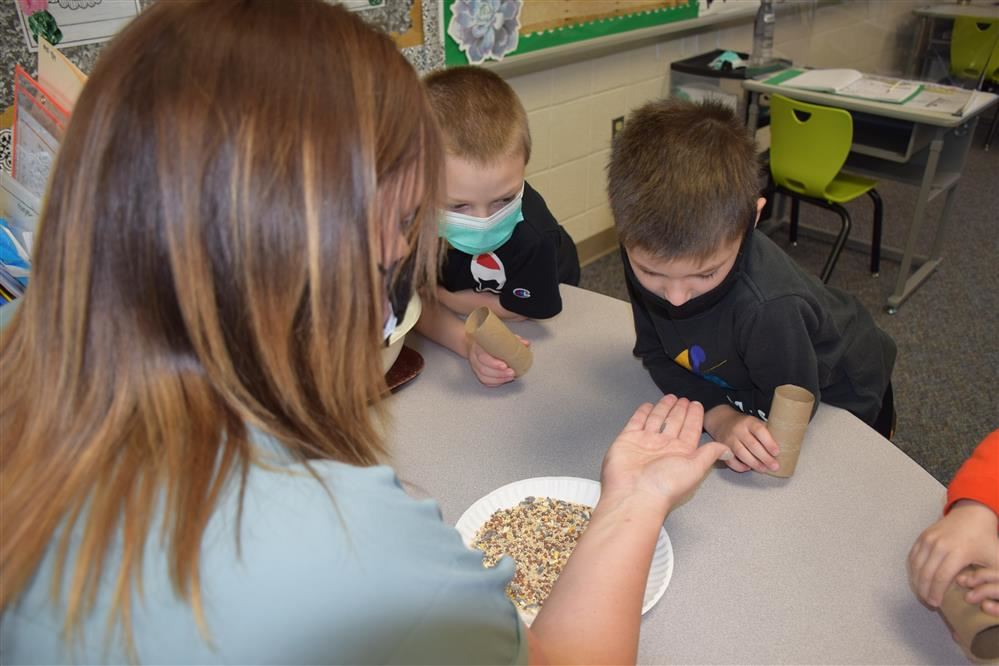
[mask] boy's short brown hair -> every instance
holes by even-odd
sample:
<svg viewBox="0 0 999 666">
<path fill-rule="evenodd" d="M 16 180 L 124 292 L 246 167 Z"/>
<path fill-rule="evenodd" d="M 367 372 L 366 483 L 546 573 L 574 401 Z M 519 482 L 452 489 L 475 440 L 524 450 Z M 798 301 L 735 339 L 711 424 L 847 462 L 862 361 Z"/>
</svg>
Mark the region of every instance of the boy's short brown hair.
<svg viewBox="0 0 999 666">
<path fill-rule="evenodd" d="M 609 167 L 608 194 L 620 241 L 626 248 L 638 247 L 664 260 L 683 258 L 703 260 L 716 251 L 720 245 L 739 237 L 755 219 L 756 203 L 761 191 L 761 168 L 754 140 L 746 127 L 726 105 L 716 101 L 696 103 L 675 99 L 662 99 L 647 104 L 634 111 L 614 141 Z"/>
<path fill-rule="evenodd" d="M 526 111 L 512 87 L 494 72 L 479 67 L 467 66 L 442 70 L 428 75 L 424 81 L 434 113 L 445 139 L 446 148 L 449 153 L 466 160 L 482 164 L 487 164 L 522 150 L 525 164 L 530 160 L 531 140 Z"/>
</svg>

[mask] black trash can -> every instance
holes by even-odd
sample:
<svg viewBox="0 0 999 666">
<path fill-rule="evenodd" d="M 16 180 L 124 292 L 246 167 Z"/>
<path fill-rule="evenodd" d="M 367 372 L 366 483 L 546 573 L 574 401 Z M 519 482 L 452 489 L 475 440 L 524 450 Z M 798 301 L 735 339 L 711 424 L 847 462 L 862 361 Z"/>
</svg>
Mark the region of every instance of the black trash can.
<svg viewBox="0 0 999 666">
<path fill-rule="evenodd" d="M 747 78 L 747 68 L 743 67 L 718 70 L 711 68 L 709 64 L 726 50 L 716 49 L 709 52 L 673 62 L 670 67 L 670 96 L 695 101 L 706 99 L 716 99 L 730 106 L 743 120 L 748 120 L 748 92 L 742 86 L 742 81 Z M 769 109 L 761 108 L 757 127 L 763 127 L 769 123 Z M 774 70 L 790 66 L 790 61 L 783 60 L 774 64 Z M 734 52 L 744 61 L 748 61 L 749 53 Z"/>
</svg>

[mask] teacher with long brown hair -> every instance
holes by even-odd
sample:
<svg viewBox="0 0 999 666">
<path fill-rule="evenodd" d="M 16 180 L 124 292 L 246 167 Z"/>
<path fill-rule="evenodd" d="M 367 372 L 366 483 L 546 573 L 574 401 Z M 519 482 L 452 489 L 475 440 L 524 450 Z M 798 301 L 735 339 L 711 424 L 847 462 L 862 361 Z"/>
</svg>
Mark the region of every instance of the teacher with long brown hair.
<svg viewBox="0 0 999 666">
<path fill-rule="evenodd" d="M 457 663 L 634 662 L 644 585 L 661 523 L 727 449 L 716 443 L 697 448 L 703 409 L 670 396 L 639 409 L 605 456 L 602 497 L 580 542 L 531 631 L 522 625 L 504 591 L 513 563 L 486 570 L 430 501 L 415 501 L 400 488 L 383 447 L 381 346 L 411 287 L 432 287 L 442 164 L 440 139 L 417 76 L 391 42 L 345 9 L 316 1 L 214 0 L 156 3 L 125 28 L 104 50 L 77 104 L 54 169 L 36 244 L 31 287 L 0 337 L 0 662 L 17 663 Z"/>
</svg>

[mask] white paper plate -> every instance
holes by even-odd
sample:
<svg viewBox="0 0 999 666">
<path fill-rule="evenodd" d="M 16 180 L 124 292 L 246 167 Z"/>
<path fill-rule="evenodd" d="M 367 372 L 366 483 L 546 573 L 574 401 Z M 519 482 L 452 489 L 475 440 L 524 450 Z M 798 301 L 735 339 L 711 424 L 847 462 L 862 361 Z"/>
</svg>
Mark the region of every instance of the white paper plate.
<svg viewBox="0 0 999 666">
<path fill-rule="evenodd" d="M 514 507 L 527 496 L 548 497 L 595 507 L 600 495 L 600 483 L 592 480 L 573 477 L 538 477 L 521 480 L 502 486 L 476 501 L 462 515 L 456 523 L 456 528 L 461 535 L 465 544 L 470 548 L 478 530 L 495 511 Z M 673 571 L 673 550 L 668 534 L 661 528 L 650 569 L 642 610 L 643 615 L 656 604 L 666 591 Z M 528 626 L 533 622 L 534 616 L 518 608 L 521 617 Z"/>
</svg>

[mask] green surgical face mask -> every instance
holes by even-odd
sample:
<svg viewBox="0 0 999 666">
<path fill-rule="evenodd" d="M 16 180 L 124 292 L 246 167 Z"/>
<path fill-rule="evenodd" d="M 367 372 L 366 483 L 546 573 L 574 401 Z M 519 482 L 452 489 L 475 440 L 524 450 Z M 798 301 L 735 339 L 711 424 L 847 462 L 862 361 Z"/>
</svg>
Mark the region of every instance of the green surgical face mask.
<svg viewBox="0 0 999 666">
<path fill-rule="evenodd" d="M 447 240 L 455 248 L 472 256 L 493 251 L 509 240 L 517 224 L 524 219 L 522 211 L 523 186 L 519 192 L 507 205 L 485 219 L 453 212 L 444 212 L 440 226 L 439 235 Z"/>
</svg>

